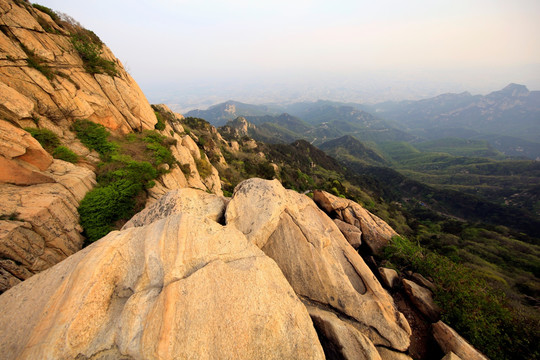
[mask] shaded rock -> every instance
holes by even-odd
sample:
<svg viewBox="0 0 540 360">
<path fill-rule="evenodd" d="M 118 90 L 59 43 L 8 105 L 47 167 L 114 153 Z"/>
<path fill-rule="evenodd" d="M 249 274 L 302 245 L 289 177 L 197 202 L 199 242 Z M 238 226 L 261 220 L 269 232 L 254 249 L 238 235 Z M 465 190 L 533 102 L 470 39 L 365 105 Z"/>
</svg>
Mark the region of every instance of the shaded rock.
<svg viewBox="0 0 540 360">
<path fill-rule="evenodd" d="M 344 222 L 338 219 L 333 219 L 334 222 L 347 240 L 353 248 L 358 249 L 361 244 L 361 239 L 362 233 L 359 228 Z"/>
<path fill-rule="evenodd" d="M 446 354 L 441 360 L 462 360 L 461 358 L 452 352 L 450 352 Z"/>
<path fill-rule="evenodd" d="M 482 354 L 471 345 L 464 339 L 453 329 L 442 321 L 432 324 L 433 336 L 445 354 L 452 352 L 463 359 L 472 360 L 487 360 L 488 358 Z"/>
<path fill-rule="evenodd" d="M 0 319 L 0 352 L 4 359 L 25 358 L 31 359 L 54 358 L 117 358 L 158 359 L 189 358 L 214 359 L 218 358 L 243 359 L 325 359 L 308 314 L 277 266 L 237 230 L 224 227 L 208 219 L 198 218 L 188 214 L 178 214 L 142 227 L 112 233 L 50 269 L 31 278 L 0 296 L 0 306 L 4 314 Z"/>
<path fill-rule="evenodd" d="M 381 357 L 372 342 L 364 335 L 351 325 L 341 320 L 333 313 L 311 306 L 307 306 L 308 311 L 312 319 L 320 339 L 323 338 L 322 344 L 327 358 L 351 359 L 358 359 L 381 360 Z"/>
<path fill-rule="evenodd" d="M 398 235 L 388 224 L 353 201 L 341 198 L 320 190 L 315 189 L 313 199 L 319 207 L 332 217 L 343 221 L 360 229 L 362 234 L 362 242 L 366 244 L 373 253 L 378 253 L 388 242 L 392 237 Z"/>
<path fill-rule="evenodd" d="M 306 302 L 313 302 L 351 318 L 357 328 L 375 344 L 387 346 L 403 351 L 408 348 L 411 331 L 403 315 L 396 310 L 391 297 L 381 286 L 373 274 L 358 254 L 345 239 L 333 221 L 320 210 L 309 197 L 285 188 L 276 180 L 270 181 L 253 178 L 243 182 L 236 187 L 232 199 L 227 208 L 225 216 L 227 225 L 236 227 L 276 262 L 299 297 Z"/>
<path fill-rule="evenodd" d="M 396 270 L 382 267 L 379 267 L 378 270 L 384 285 L 388 288 L 391 289 L 395 288 L 399 283 L 399 276 Z"/>
<path fill-rule="evenodd" d="M 393 351 L 389 349 L 382 347 L 377 347 L 377 349 L 380 355 L 383 360 L 413 360 L 411 357 L 403 353 Z"/>
<path fill-rule="evenodd" d="M 440 317 L 441 310 L 439 306 L 434 302 L 431 291 L 419 285 L 412 281 L 405 279 L 403 279 L 402 283 L 407 294 L 411 301 L 417 308 L 423 314 L 431 321 L 433 322 L 437 321 Z"/>
<path fill-rule="evenodd" d="M 428 280 L 420 274 L 418 273 L 414 273 L 412 276 L 412 280 L 418 284 L 433 291 L 435 290 L 435 286 L 432 282 Z"/>
<path fill-rule="evenodd" d="M 185 188 L 172 191 L 168 193 L 134 216 L 124 225 L 122 229 L 126 229 L 146 225 L 174 214 L 187 213 L 200 217 L 204 217 L 217 222 L 221 222 L 223 218 L 228 199 L 196 189 Z"/>
</svg>

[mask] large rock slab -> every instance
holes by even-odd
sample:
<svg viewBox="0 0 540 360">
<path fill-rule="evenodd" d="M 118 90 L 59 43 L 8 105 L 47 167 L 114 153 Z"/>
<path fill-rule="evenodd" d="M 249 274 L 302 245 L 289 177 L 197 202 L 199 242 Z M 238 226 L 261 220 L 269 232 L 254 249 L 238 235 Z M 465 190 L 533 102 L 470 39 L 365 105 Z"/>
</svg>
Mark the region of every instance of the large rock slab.
<svg viewBox="0 0 540 360">
<path fill-rule="evenodd" d="M 248 179 L 237 186 L 225 214 L 227 225 L 236 227 L 269 256 L 274 259 L 297 294 L 306 303 L 313 302 L 339 313 L 351 319 L 355 326 L 376 345 L 381 345 L 405 351 L 409 345 L 411 330 L 403 315 L 397 311 L 390 296 L 382 287 L 363 260 L 347 241 L 332 220 L 318 208 L 311 199 L 292 190 L 285 190 L 277 180 Z"/>
<path fill-rule="evenodd" d="M 313 198 L 317 205 L 333 218 L 343 221 L 358 228 L 362 234 L 362 242 L 374 253 L 378 253 L 388 242 L 392 237 L 398 235 L 388 224 L 353 201 L 335 196 L 324 191 L 319 190 L 315 190 Z"/>
<path fill-rule="evenodd" d="M 186 358 L 209 359 L 324 359 L 324 354 L 307 312 L 275 263 L 234 228 L 222 226 L 211 220 L 186 214 L 176 214 L 148 225 L 112 233 L 57 265 L 16 286 L 0 296 L 0 307 L 4 313 L 0 320 L 0 352 L 4 359 L 41 359 L 108 358 L 161 359 Z"/>
<path fill-rule="evenodd" d="M 433 335 L 435 339 L 445 354 L 452 352 L 462 359 L 473 360 L 488 360 L 488 358 L 482 354 L 464 339 L 453 329 L 442 321 L 439 321 L 432 325 Z"/>
</svg>

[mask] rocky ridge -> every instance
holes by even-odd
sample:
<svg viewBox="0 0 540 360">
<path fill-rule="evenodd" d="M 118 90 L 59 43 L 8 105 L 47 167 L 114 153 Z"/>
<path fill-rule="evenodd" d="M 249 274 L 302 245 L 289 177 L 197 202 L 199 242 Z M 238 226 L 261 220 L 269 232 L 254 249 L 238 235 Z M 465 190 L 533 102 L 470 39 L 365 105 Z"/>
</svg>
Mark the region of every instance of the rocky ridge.
<svg viewBox="0 0 540 360">
<path fill-rule="evenodd" d="M 81 27 L 71 18 L 36 8 L 26 1 L 0 0 L 0 199 L 5 205 L 0 210 L 0 293 L 36 273 L 46 269 L 81 249 L 84 241 L 77 208 L 87 192 L 96 185 L 94 170 L 99 158 L 97 153 L 88 149 L 79 141 L 70 127 L 75 119 L 87 119 L 103 125 L 116 136 L 153 129 L 157 121 L 156 115 L 137 84 L 105 45 L 101 43 L 100 58 L 114 65 L 114 74 L 89 71 L 83 59 L 74 45 L 74 34 L 81 32 L 91 37 L 96 36 Z M 171 150 L 179 165 L 168 170 L 148 192 L 150 202 L 171 190 L 184 187 L 193 187 L 221 194 L 221 184 L 217 170 L 210 164 L 206 155 L 185 131 L 180 123 L 181 117 L 164 106 L 157 109 L 170 115 L 161 134 L 175 139 L 176 143 Z M 80 156 L 79 163 L 73 164 L 55 159 L 24 129 L 28 127 L 49 130 L 59 138 L 61 143 Z M 199 174 L 197 162 L 205 158 L 209 173 L 204 177 Z"/>
</svg>

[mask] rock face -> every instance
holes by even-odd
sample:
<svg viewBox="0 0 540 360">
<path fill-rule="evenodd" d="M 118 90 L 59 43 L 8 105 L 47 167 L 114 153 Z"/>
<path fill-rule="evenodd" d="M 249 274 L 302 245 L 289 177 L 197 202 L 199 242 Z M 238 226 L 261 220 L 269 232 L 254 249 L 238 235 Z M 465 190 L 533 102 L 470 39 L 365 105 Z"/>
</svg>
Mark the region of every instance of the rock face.
<svg viewBox="0 0 540 360">
<path fill-rule="evenodd" d="M 441 321 L 439 321 L 432 325 L 433 332 L 433 336 L 445 354 L 452 352 L 462 359 L 475 360 L 488 360 L 488 358 L 483 355 L 458 334 L 456 331 Z"/>
<path fill-rule="evenodd" d="M 184 213 L 172 215 L 148 225 L 113 233 L 50 269 L 35 276 L 0 296 L 0 306 L 4 313 L 0 320 L 0 351 L 4 359 L 69 358 L 132 358 L 158 359 L 189 358 L 214 359 L 218 358 L 251 359 L 324 359 L 324 354 L 306 309 L 298 299 L 275 263 L 234 228 L 224 227 L 209 219 Z"/>
<path fill-rule="evenodd" d="M 269 256 L 274 259 L 297 294 L 308 305 L 317 307 L 324 311 L 337 313 L 344 322 L 359 330 L 372 344 L 385 346 L 404 352 L 409 346 L 410 328 L 403 315 L 395 309 L 392 299 L 378 282 L 363 260 L 345 239 L 333 221 L 320 210 L 308 197 L 289 190 L 285 190 L 277 180 L 269 181 L 258 179 L 249 179 L 236 186 L 233 197 L 227 208 L 225 215 L 227 226 L 234 226 L 244 233 L 251 242 L 259 247 Z"/>
<path fill-rule="evenodd" d="M 382 220 L 365 209 L 353 201 L 337 197 L 324 191 L 314 190 L 314 201 L 330 216 L 354 226 L 360 230 L 362 242 L 374 253 L 378 253 L 388 242 L 392 237 L 398 235 L 391 227 Z"/>
<path fill-rule="evenodd" d="M 0 23 L 3 27 L 0 37 L 0 117 L 17 123 L 22 126 L 29 126 L 32 117 L 56 127 L 60 131 L 68 127 L 61 124 L 76 118 L 86 118 L 104 125 L 110 129 L 125 133 L 135 130 L 152 129 L 157 120 L 144 95 L 136 83 L 106 46 L 103 46 L 102 57 L 115 63 L 118 75 L 90 74 L 85 70 L 83 61 L 72 43 L 67 27 L 54 20 L 48 15 L 34 8 L 30 4 L 23 1 L 0 0 Z M 48 77 L 34 67 L 30 67 L 26 61 L 32 51 L 40 63 L 50 69 L 52 75 Z"/>
<path fill-rule="evenodd" d="M 52 184 L 40 184 L 23 187 L 7 184 L 0 184 L 0 197 L 2 204 L 0 211 L 0 268 L 3 274 L 0 278 L 0 293 L 19 282 L 40 271 L 45 270 L 81 249 L 83 242 L 77 209 L 78 204 L 86 192 L 95 185 L 95 175 L 92 171 L 56 159 L 45 174 L 56 183 Z"/>
</svg>

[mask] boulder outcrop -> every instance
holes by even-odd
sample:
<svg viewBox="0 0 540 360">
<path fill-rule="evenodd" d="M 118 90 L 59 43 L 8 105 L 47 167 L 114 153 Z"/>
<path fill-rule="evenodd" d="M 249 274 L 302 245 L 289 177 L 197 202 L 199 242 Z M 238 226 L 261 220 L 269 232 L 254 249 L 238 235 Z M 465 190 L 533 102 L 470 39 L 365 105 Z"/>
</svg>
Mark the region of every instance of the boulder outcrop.
<svg viewBox="0 0 540 360">
<path fill-rule="evenodd" d="M 322 209 L 331 217 L 345 222 L 358 228 L 361 232 L 361 241 L 374 253 L 378 253 L 388 242 L 392 237 L 398 235 L 388 224 L 353 201 L 335 196 L 324 191 L 319 190 L 315 190 L 313 199 L 321 209 Z"/>
<path fill-rule="evenodd" d="M 0 322 L 0 351 L 4 359 L 69 358 L 134 358 L 156 359 L 193 358 L 195 353 L 199 359 L 229 358 L 242 359 L 324 359 L 324 354 L 307 312 L 275 263 L 234 228 L 224 227 L 209 219 L 184 213 L 172 215 L 149 225 L 114 232 L 50 269 L 35 276 L 0 296 L 0 307 L 4 310 Z"/>
<path fill-rule="evenodd" d="M 407 350 L 411 331 L 403 315 L 397 311 L 390 296 L 382 287 L 363 260 L 345 239 L 333 221 L 320 210 L 311 199 L 294 191 L 284 189 L 278 180 L 270 181 L 250 178 L 237 186 L 225 214 L 227 226 L 234 226 L 244 233 L 249 240 L 260 248 L 270 257 L 274 259 L 297 294 L 308 305 L 318 307 L 326 311 L 335 312 L 347 323 L 357 329 L 375 345 L 380 345 L 402 351 Z"/>
<path fill-rule="evenodd" d="M 116 75 L 92 74 L 85 69 L 84 62 L 71 41 L 70 28 L 77 24 L 64 24 L 23 1 L 0 0 L 0 24 L 2 28 L 0 35 L 0 117 L 19 124 L 23 127 L 32 125 L 33 120 L 47 119 L 58 127 L 59 131 L 68 127 L 63 124 L 75 118 L 87 118 L 119 132 L 126 133 L 136 130 L 153 129 L 157 120 L 144 95 L 136 83 L 106 46 L 102 46 L 102 58 L 115 64 Z M 29 66 L 28 57 L 33 57 L 33 63 L 39 62 L 40 66 Z"/>
<path fill-rule="evenodd" d="M 55 183 L 48 184 L 39 184 L 23 187 L 7 184 L 0 184 L 0 198 L 3 204 L 0 210 L 0 265 L 3 275 L 0 279 L 0 292 L 5 291 L 15 284 L 38 272 L 45 270 L 81 249 L 84 241 L 77 211 L 77 207 L 84 196 L 95 184 L 95 174 L 91 171 L 60 160 L 55 160 L 46 172 L 42 172 Z"/>
</svg>

